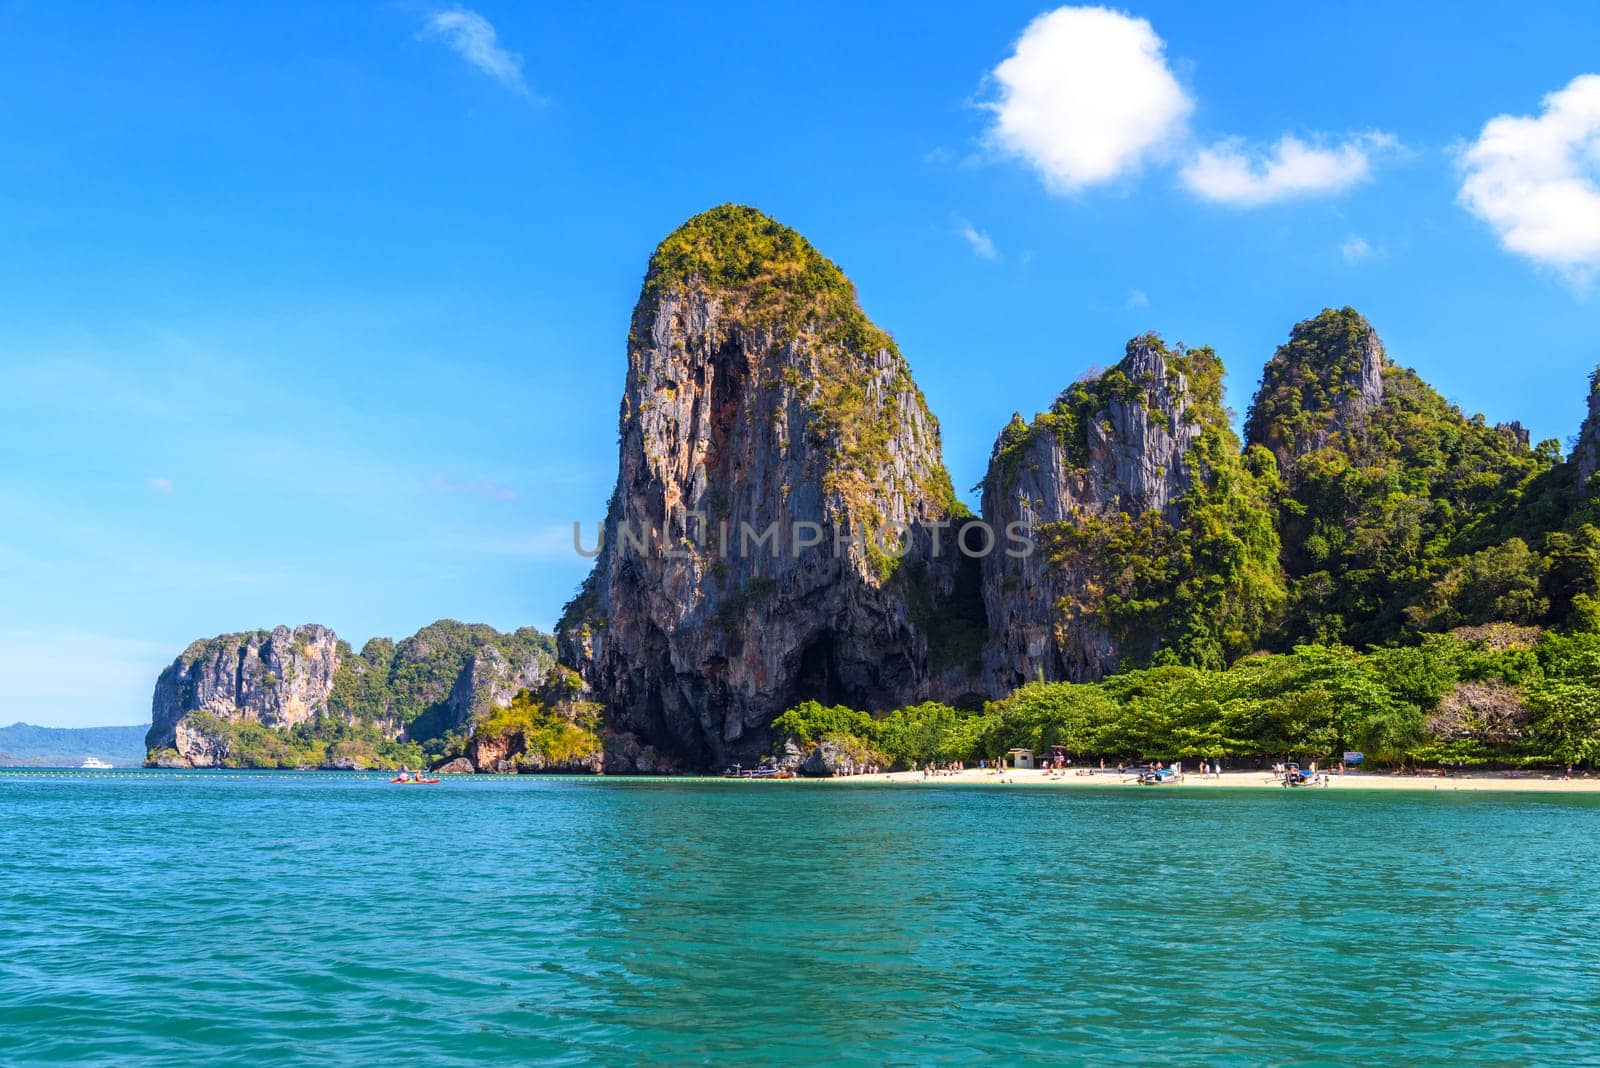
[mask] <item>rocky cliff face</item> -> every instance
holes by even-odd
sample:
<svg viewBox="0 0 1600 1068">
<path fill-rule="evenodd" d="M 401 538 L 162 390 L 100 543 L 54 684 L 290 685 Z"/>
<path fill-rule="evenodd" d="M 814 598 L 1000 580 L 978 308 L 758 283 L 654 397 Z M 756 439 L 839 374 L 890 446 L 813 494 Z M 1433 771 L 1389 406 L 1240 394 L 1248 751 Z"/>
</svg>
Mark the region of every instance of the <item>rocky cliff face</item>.
<svg viewBox="0 0 1600 1068">
<path fill-rule="evenodd" d="M 611 730 L 626 737 L 609 751 L 620 754 L 654 747 L 694 768 L 763 756 L 770 719 L 805 698 L 879 709 L 922 695 L 966 689 L 963 665 L 930 663 L 928 617 L 947 606 L 960 572 L 949 528 L 959 510 L 940 456 L 939 431 L 892 340 L 863 316 L 845 276 L 799 235 L 749 208 L 725 206 L 692 219 L 662 243 L 653 257 L 632 324 L 622 407 L 619 474 L 596 567 L 559 629 L 563 661 L 576 667 L 606 707 Z M 894 561 L 873 539 L 888 522 L 911 527 L 904 557 Z M 942 554 L 932 547 L 936 531 L 943 533 Z"/>
<path fill-rule="evenodd" d="M 1121 363 L 1098 379 L 1069 389 L 1030 427 L 1018 413 L 996 441 L 982 490 L 983 519 L 1001 532 L 1016 525 L 1030 533 L 1037 550 L 1024 557 L 992 554 L 983 561 L 983 593 L 992 634 L 984 656 L 989 691 L 998 696 L 1029 680 L 1093 680 L 1115 669 L 1122 651 L 1106 625 L 1079 611 L 1089 601 L 1091 574 L 1053 562 L 1048 539 L 1053 526 L 1111 512 L 1170 514 L 1192 476 L 1185 458 L 1198 433 L 1198 422 L 1190 408 L 1187 376 L 1170 362 L 1165 347 L 1152 335 L 1131 340 Z"/>
<path fill-rule="evenodd" d="M 518 691 L 539 689 L 556 664 L 551 638 L 529 627 L 505 635 L 485 625 L 440 621 L 393 645 L 393 656 L 379 666 L 385 682 L 382 696 L 387 721 L 415 741 L 460 730 L 490 709 L 507 707 Z"/>
<path fill-rule="evenodd" d="M 538 689 L 548 676 L 554 664 L 552 657 L 528 654 L 512 662 L 498 647 L 490 645 L 471 655 L 455 681 L 446 700 L 446 729 L 456 729 L 496 708 L 507 707 L 519 691 Z"/>
<path fill-rule="evenodd" d="M 984 658 L 986 685 L 997 696 L 1033 679 L 1093 681 L 1127 663 L 1141 663 L 1172 643 L 1182 590 L 1165 570 L 1211 534 L 1202 529 L 1201 515 L 1225 516 L 1239 528 L 1237 544 L 1223 547 L 1222 557 L 1240 568 L 1239 587 L 1271 586 L 1277 548 L 1252 475 L 1244 469 L 1221 402 L 1221 365 L 1210 350 L 1169 349 L 1153 334 L 1131 340 L 1121 363 L 1102 375 L 1069 388 L 1031 426 L 1015 415 L 996 443 L 983 486 L 983 519 L 998 531 L 1019 528 L 1031 531 L 1036 550 L 1027 556 L 996 553 L 983 560 L 983 593 L 991 630 Z M 1260 607 L 1251 607 L 1251 626 L 1259 625 Z M 1218 603 L 1223 617 L 1240 606 Z M 1276 595 L 1255 589 L 1269 603 Z M 1188 594 L 1192 608 L 1202 600 Z"/>
<path fill-rule="evenodd" d="M 339 662 L 337 635 L 325 627 L 310 625 L 290 629 L 281 626 L 273 630 L 225 635 L 192 643 L 158 678 L 152 703 L 152 725 L 145 742 L 149 749 L 183 746 L 196 754 L 202 749 L 183 720 L 190 712 L 207 712 L 224 719 L 250 720 L 271 728 L 292 727 L 326 710 Z"/>
<path fill-rule="evenodd" d="M 145 746 L 167 766 L 217 767 L 229 761 L 231 741 L 217 724 L 244 721 L 279 731 L 307 723 L 337 722 L 369 728 L 380 737 L 426 739 L 459 729 L 490 710 L 508 706 L 518 691 L 537 688 L 555 667 L 549 638 L 529 629 L 505 636 L 487 627 L 439 621 L 400 643 L 375 638 L 357 655 L 328 628 L 316 625 L 225 635 L 192 643 L 158 678 L 152 702 L 152 723 Z"/>
<path fill-rule="evenodd" d="M 1600 368 L 1591 374 L 1586 416 L 1581 425 L 1578 437 L 1570 459 L 1576 470 L 1576 484 L 1581 494 L 1586 491 L 1589 480 L 1600 468 Z"/>
<path fill-rule="evenodd" d="M 1246 421 L 1246 439 L 1272 451 L 1285 478 L 1293 484 L 1298 459 L 1333 443 L 1348 446 L 1365 435 L 1369 415 L 1383 402 L 1386 357 L 1383 346 L 1373 326 L 1353 308 L 1331 309 L 1294 326 L 1289 342 L 1279 348 L 1265 367 L 1257 394 Z"/>
</svg>

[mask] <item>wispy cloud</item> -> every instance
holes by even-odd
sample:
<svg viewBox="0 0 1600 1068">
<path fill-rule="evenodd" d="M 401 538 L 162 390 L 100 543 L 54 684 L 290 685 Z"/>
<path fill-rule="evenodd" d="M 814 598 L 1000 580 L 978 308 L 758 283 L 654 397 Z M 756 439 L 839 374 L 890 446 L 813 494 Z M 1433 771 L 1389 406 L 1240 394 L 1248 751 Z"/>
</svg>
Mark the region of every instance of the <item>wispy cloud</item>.
<svg viewBox="0 0 1600 1068">
<path fill-rule="evenodd" d="M 517 497 L 516 491 L 491 479 L 481 477 L 462 481 L 450 480 L 441 475 L 435 474 L 426 484 L 428 489 L 433 492 L 471 494 L 505 502 L 515 501 Z"/>
<path fill-rule="evenodd" d="M 445 10 L 436 10 L 427 15 L 421 37 L 441 41 L 468 63 L 506 88 L 533 99 L 533 95 L 523 75 L 523 56 L 500 46 L 496 29 L 483 15 L 466 8 L 456 7 Z"/>
<path fill-rule="evenodd" d="M 975 255 L 982 259 L 992 262 L 998 262 L 1001 256 L 995 244 L 989 235 L 973 226 L 970 222 L 963 219 L 957 219 L 958 232 L 970 246 Z"/>
<path fill-rule="evenodd" d="M 1346 264 L 1352 267 L 1359 263 L 1364 263 L 1378 254 L 1378 250 L 1372 247 L 1372 243 L 1359 234 L 1352 234 L 1339 243 L 1339 254 Z"/>
<path fill-rule="evenodd" d="M 1558 270 L 1577 286 L 1587 283 L 1600 269 L 1600 74 L 1585 74 L 1544 98 L 1540 116 L 1500 115 L 1486 122 L 1477 140 L 1461 152 L 1459 161 L 1464 175 L 1457 202 L 1492 227 L 1504 249 Z"/>
<path fill-rule="evenodd" d="M 1131 309 L 1147 307 L 1149 304 L 1149 299 L 1146 293 L 1141 290 L 1136 289 L 1131 291 L 1126 300 L 1126 306 Z"/>
<path fill-rule="evenodd" d="M 1374 132 L 1355 135 L 1335 145 L 1312 144 L 1287 134 L 1268 149 L 1255 148 L 1238 139 L 1228 139 L 1202 149 L 1181 169 L 1180 179 L 1186 188 L 1205 199 L 1234 206 L 1253 206 L 1313 195 L 1341 192 L 1370 178 L 1373 155 L 1398 147 L 1398 142 L 1389 134 Z"/>
<path fill-rule="evenodd" d="M 174 491 L 175 487 L 173 482 L 170 478 L 160 477 L 152 477 L 147 480 L 146 484 L 148 489 L 156 493 L 164 495 L 171 495 Z"/>
</svg>

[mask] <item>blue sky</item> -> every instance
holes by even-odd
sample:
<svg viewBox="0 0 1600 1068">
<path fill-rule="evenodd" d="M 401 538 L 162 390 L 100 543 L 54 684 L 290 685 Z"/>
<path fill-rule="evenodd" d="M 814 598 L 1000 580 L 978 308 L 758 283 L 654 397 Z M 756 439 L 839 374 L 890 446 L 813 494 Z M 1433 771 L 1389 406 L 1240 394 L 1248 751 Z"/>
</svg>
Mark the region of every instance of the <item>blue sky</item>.
<svg viewBox="0 0 1600 1068">
<path fill-rule="evenodd" d="M 401 4 L 226 6 L 0 3 L 0 718 L 69 725 L 141 721 L 155 673 L 193 637 L 283 623 L 323 622 L 353 641 L 408 633 L 439 617 L 548 628 L 587 568 L 569 549 L 571 520 L 598 520 L 612 486 L 626 324 L 651 247 L 686 216 L 725 200 L 754 204 L 805 233 L 856 281 L 866 311 L 897 337 L 943 426 L 946 458 L 959 488 L 979 481 L 994 437 L 1014 409 L 1035 412 L 1090 365 L 1113 363 L 1137 332 L 1217 347 L 1242 412 L 1264 362 L 1297 319 L 1348 302 L 1372 318 L 1391 351 L 1464 407 L 1566 441 L 1581 421 L 1587 372 L 1600 360 L 1599 231 L 1600 112 L 1582 75 L 1600 73 L 1600 8 L 1591 3 L 1435 7 L 1143 4 L 1119 14 L 1055 13 L 1039 5 L 509 5 L 475 1 L 470 8 Z"/>
</svg>

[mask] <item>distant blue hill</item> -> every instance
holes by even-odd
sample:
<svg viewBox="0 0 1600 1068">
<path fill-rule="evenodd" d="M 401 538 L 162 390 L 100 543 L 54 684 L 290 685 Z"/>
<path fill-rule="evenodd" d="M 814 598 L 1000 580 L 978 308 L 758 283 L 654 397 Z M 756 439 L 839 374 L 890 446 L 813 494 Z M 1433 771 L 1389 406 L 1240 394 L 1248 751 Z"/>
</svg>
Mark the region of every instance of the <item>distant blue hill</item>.
<svg viewBox="0 0 1600 1068">
<path fill-rule="evenodd" d="M 148 725 L 83 728 L 58 728 L 37 726 L 19 722 L 0 729 L 0 764 L 36 766 L 74 766 L 91 757 L 120 766 L 138 766 L 145 757 L 144 738 Z"/>
</svg>

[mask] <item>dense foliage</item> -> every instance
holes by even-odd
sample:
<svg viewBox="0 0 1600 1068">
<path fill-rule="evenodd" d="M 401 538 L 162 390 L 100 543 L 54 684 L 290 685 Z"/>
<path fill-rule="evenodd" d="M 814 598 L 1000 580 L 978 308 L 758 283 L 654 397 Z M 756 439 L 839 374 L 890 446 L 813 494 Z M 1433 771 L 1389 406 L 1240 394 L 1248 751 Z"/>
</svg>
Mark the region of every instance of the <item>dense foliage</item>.
<svg viewBox="0 0 1600 1068">
<path fill-rule="evenodd" d="M 1383 362 L 1383 349 L 1372 326 L 1353 308 L 1331 309 L 1293 326 L 1289 341 L 1279 348 L 1263 370 L 1261 383 L 1245 421 L 1246 439 L 1265 446 L 1277 456 L 1294 457 L 1331 444 L 1349 450 L 1364 440 L 1358 421 L 1350 417 L 1359 407 L 1369 361 Z"/>
<path fill-rule="evenodd" d="M 1277 515 L 1291 600 L 1281 640 L 1368 644 L 1392 641 L 1412 631 L 1499 619 L 1530 621 L 1547 619 L 1549 600 L 1538 592 L 1543 564 L 1529 549 L 1545 533 L 1530 522 L 1522 500 L 1560 459 L 1554 441 L 1529 450 L 1510 427 L 1489 427 L 1481 416 L 1467 417 L 1410 371 L 1387 361 L 1370 323 L 1346 307 L 1301 323 L 1269 363 L 1247 422 L 1250 441 L 1270 447 L 1283 463 L 1284 499 Z M 1382 397 L 1368 411 L 1357 403 L 1362 356 L 1375 352 L 1381 360 Z"/>
<path fill-rule="evenodd" d="M 602 747 L 598 732 L 600 727 L 600 705 L 584 702 L 543 702 L 526 690 L 516 696 L 510 706 L 494 710 L 475 720 L 466 736 L 450 744 L 441 755 L 447 757 L 470 753 L 476 745 L 490 744 L 507 753 L 510 764 L 519 769 L 541 770 L 574 767 L 598 760 Z"/>
<path fill-rule="evenodd" d="M 357 724 L 403 729 L 409 738 L 427 743 L 460 726 L 461 713 L 448 705 L 452 690 L 471 657 L 490 648 L 499 652 L 510 665 L 537 659 L 555 660 L 554 638 L 530 627 L 503 634 L 488 626 L 441 619 L 398 643 L 386 638 L 372 638 L 357 655 L 346 644 L 340 643 L 340 665 L 329 701 L 330 716 Z"/>
<path fill-rule="evenodd" d="M 1203 431 L 1185 461 L 1199 473 L 1173 513 L 1078 514 L 1046 531 L 1053 566 L 1084 578 L 1084 591 L 1058 606 L 1062 627 L 1090 618 L 1104 627 L 1124 653 L 1124 669 L 1169 663 L 1216 669 L 1259 647 L 1283 652 L 1308 643 L 1364 647 L 1417 643 L 1427 634 L 1497 621 L 1584 631 L 1600 627 L 1600 505 L 1587 496 L 1554 440 L 1530 448 L 1518 425 L 1489 426 L 1482 416 L 1466 416 L 1409 370 L 1390 362 L 1372 326 L 1355 310 L 1343 307 L 1299 323 L 1268 364 L 1245 424 L 1248 443 L 1242 454 L 1221 402 L 1221 366 L 1209 349 L 1176 350 L 1168 360 L 1187 377 L 1187 414 Z M 1139 381 L 1124 364 L 1072 386 L 1031 426 L 1016 419 L 1003 433 L 996 455 L 1002 478 L 1010 482 L 1038 433 L 1055 434 L 1069 463 L 1088 464 L 1089 429 L 1115 401 L 1150 403 L 1155 384 Z M 1160 344 L 1148 336 L 1132 344 Z"/>
<path fill-rule="evenodd" d="M 852 709 L 805 703 L 777 718 L 775 730 L 805 746 L 846 737 L 893 766 L 908 768 L 934 762 L 993 760 L 1016 746 L 1044 752 L 1059 744 L 1076 760 L 1226 759 L 1236 763 L 1291 758 L 1328 761 L 1352 749 L 1383 765 L 1443 762 L 1461 765 L 1544 766 L 1595 762 L 1600 756 L 1600 633 L 1560 634 L 1502 625 L 1431 635 L 1418 645 L 1357 652 L 1346 647 L 1303 645 L 1288 653 L 1249 656 L 1225 670 L 1164 666 L 1123 673 L 1096 684 L 1034 683 L 974 714 L 930 703 L 876 717 Z"/>
</svg>

